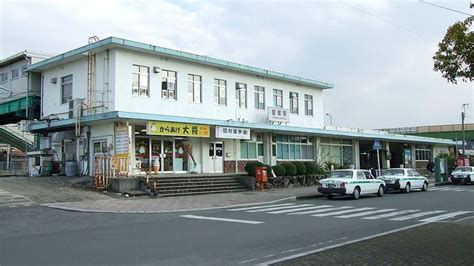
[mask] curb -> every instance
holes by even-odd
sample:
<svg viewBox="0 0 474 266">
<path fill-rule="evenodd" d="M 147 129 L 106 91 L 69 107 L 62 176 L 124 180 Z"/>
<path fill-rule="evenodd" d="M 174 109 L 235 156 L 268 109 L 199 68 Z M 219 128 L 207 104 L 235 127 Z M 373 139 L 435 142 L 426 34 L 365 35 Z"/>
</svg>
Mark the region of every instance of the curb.
<svg viewBox="0 0 474 266">
<path fill-rule="evenodd" d="M 453 184 L 451 182 L 447 181 L 444 182 L 434 183 L 434 186 L 441 186 Z"/>
<path fill-rule="evenodd" d="M 148 214 L 169 213 L 186 212 L 195 211 L 212 210 L 230 208 L 246 206 L 250 206 L 264 204 L 270 204 L 284 201 L 297 200 L 297 196 L 292 196 L 288 197 L 270 201 L 247 203 L 238 204 L 223 206 L 202 208 L 184 209 L 171 210 L 161 211 L 132 211 L 100 210 L 77 208 L 71 207 L 57 206 L 53 204 L 41 204 L 42 206 L 55 209 L 66 211 L 76 212 L 95 213 L 102 213 L 125 214 Z"/>
</svg>

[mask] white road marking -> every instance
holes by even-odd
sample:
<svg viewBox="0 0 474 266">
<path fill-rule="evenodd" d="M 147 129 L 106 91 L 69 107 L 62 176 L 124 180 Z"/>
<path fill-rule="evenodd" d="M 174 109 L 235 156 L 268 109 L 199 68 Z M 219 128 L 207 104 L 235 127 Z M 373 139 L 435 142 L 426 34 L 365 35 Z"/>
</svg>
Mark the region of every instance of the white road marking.
<svg viewBox="0 0 474 266">
<path fill-rule="evenodd" d="M 287 214 L 289 215 L 300 215 L 309 214 L 320 213 L 328 211 L 342 210 L 345 209 L 354 208 L 351 206 L 343 206 L 334 208 L 329 208 L 314 210 L 307 211 L 292 213 Z"/>
<path fill-rule="evenodd" d="M 458 188 L 445 187 L 443 188 L 439 188 L 438 191 L 451 191 L 456 189 Z"/>
<path fill-rule="evenodd" d="M 220 221 L 229 222 L 240 223 L 256 225 L 257 224 L 262 224 L 265 222 L 257 221 L 246 220 L 232 219 L 227 218 L 211 217 L 202 216 L 192 215 L 182 215 L 180 216 L 184 218 L 197 219 L 205 220 Z"/>
<path fill-rule="evenodd" d="M 247 207 L 232 209 L 227 209 L 227 211 L 242 211 L 255 209 L 264 208 L 273 207 L 282 206 L 295 205 L 292 203 L 287 203 L 285 204 L 279 204 L 269 205 L 259 206 Z"/>
<path fill-rule="evenodd" d="M 281 210 L 269 212 L 267 213 L 271 214 L 276 214 L 287 213 L 299 211 L 306 210 L 320 209 L 323 208 L 334 207 L 331 205 L 321 205 L 317 206 L 305 207 L 293 209 Z"/>
<path fill-rule="evenodd" d="M 417 227 L 431 223 L 429 222 L 424 222 L 392 230 L 364 237 L 357 239 L 351 240 L 344 242 L 325 247 L 300 253 L 272 260 L 263 262 L 256 265 L 269 265 L 300 257 L 324 251 L 343 246 L 371 239 L 378 237 L 383 236 Z"/>
<path fill-rule="evenodd" d="M 441 189 L 438 187 L 430 187 L 429 190 L 433 191 L 437 191 Z"/>
<path fill-rule="evenodd" d="M 337 216 L 334 218 L 349 218 L 365 216 L 378 213 L 387 212 L 397 210 L 395 209 L 379 209 L 381 210 L 368 211 L 359 213 L 343 215 L 341 216 Z"/>
<path fill-rule="evenodd" d="M 443 220 L 455 217 L 456 216 L 462 215 L 464 214 L 471 213 L 474 211 L 456 211 L 458 212 L 454 212 L 440 215 L 428 218 L 419 221 L 424 222 L 434 222 Z"/>
<path fill-rule="evenodd" d="M 245 264 L 258 260 L 268 258 L 276 255 L 274 254 L 271 254 L 261 257 L 251 259 L 244 261 L 237 262 L 240 264 Z"/>
<path fill-rule="evenodd" d="M 404 210 L 395 212 L 392 213 L 384 214 L 373 216 L 365 217 L 361 219 L 367 219 L 372 220 L 379 219 L 396 216 L 398 215 L 412 213 L 420 211 L 418 210 Z"/>
<path fill-rule="evenodd" d="M 469 217 L 465 217 L 457 220 L 454 222 L 458 222 L 469 219 L 473 219 L 474 217 L 474 216 L 467 216 Z"/>
<path fill-rule="evenodd" d="M 403 221 L 411 219 L 420 217 L 429 215 L 434 214 L 445 212 L 444 210 L 438 210 L 434 211 L 429 211 L 417 213 L 400 217 L 390 219 L 388 220 L 397 221 Z"/>
<path fill-rule="evenodd" d="M 251 210 L 245 212 L 264 212 L 278 210 L 294 208 L 300 207 L 313 206 L 313 204 L 300 204 L 302 205 L 285 206 L 281 207 L 277 207 L 261 209 Z"/>
<path fill-rule="evenodd" d="M 457 192 L 466 191 L 464 189 L 454 189 L 456 190 L 452 190 Z"/>
<path fill-rule="evenodd" d="M 361 208 L 358 208 L 346 210 L 344 210 L 333 212 L 323 213 L 311 215 L 311 216 L 316 217 L 322 217 L 338 215 L 352 212 L 361 211 L 370 210 L 375 208 L 372 207 L 365 207 Z"/>
<path fill-rule="evenodd" d="M 304 248 L 296 248 L 294 249 L 286 250 L 281 252 L 282 254 L 287 253 L 293 252 L 296 251 L 303 249 Z"/>
</svg>

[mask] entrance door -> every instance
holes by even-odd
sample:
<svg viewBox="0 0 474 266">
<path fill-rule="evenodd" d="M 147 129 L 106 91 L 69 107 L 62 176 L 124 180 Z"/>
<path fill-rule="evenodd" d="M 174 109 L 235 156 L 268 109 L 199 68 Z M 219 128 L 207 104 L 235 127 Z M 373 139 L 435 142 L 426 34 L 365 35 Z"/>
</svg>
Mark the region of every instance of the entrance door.
<svg viewBox="0 0 474 266">
<path fill-rule="evenodd" d="M 162 154 L 162 171 L 166 172 L 170 172 L 173 171 L 173 157 L 174 153 L 173 150 L 174 146 L 173 144 L 173 140 L 163 140 L 162 143 L 163 143 L 162 146 L 163 149 Z"/>
<path fill-rule="evenodd" d="M 210 172 L 217 173 L 223 173 L 223 142 L 212 142 L 210 143 L 209 144 L 209 156 L 211 163 L 210 168 Z"/>
</svg>

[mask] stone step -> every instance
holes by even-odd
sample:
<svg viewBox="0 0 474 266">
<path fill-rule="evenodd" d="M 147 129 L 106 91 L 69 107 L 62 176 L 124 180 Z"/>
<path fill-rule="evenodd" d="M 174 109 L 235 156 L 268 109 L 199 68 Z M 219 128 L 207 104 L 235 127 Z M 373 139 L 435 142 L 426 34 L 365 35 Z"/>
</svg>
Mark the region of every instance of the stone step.
<svg viewBox="0 0 474 266">
<path fill-rule="evenodd" d="M 199 185 L 217 185 L 234 184 L 238 184 L 240 183 L 235 180 L 228 180 L 224 181 L 216 181 L 196 182 L 170 182 L 166 183 L 158 182 L 158 186 L 164 187 L 173 186 L 180 186 Z"/>
<path fill-rule="evenodd" d="M 159 177 L 157 178 L 158 182 L 185 182 L 194 181 L 198 182 L 199 181 L 218 180 L 235 180 L 235 178 L 233 177 L 206 177 L 196 178 L 192 177 L 186 178 L 183 177 L 169 178 L 168 177 L 164 178 Z"/>
<path fill-rule="evenodd" d="M 158 193 L 167 193 L 185 191 L 212 191 L 219 190 L 238 189 L 246 189 L 238 185 L 232 185 L 230 186 L 218 186 L 198 187 L 186 187 L 166 188 L 162 188 L 158 187 Z"/>
<path fill-rule="evenodd" d="M 203 191 L 199 191 L 183 192 L 167 193 L 163 194 L 159 194 L 160 197 L 164 197 L 183 196 L 191 195 L 206 194 L 224 193 L 241 192 L 249 191 L 246 189 L 230 189 L 228 190 Z"/>
</svg>

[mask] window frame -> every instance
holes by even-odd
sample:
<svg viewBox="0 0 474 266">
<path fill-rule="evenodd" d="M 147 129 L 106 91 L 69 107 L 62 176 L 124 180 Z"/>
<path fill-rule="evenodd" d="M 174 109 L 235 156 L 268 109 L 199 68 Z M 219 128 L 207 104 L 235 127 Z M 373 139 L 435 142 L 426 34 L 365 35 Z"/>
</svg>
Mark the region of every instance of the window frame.
<svg viewBox="0 0 474 266">
<path fill-rule="evenodd" d="M 236 82 L 235 85 L 235 95 L 236 107 L 239 108 L 246 109 L 247 107 L 247 84 L 239 82 Z M 242 85 L 242 87 L 239 86 Z"/>
<path fill-rule="evenodd" d="M 178 73 L 177 71 L 162 69 L 161 72 L 162 72 L 161 79 L 161 97 L 162 99 L 173 100 L 177 100 L 177 87 Z M 173 82 L 174 80 L 174 84 L 173 89 L 169 89 L 167 84 Z M 169 92 L 173 92 L 173 97 L 170 97 L 171 93 Z"/>
<path fill-rule="evenodd" d="M 305 115 L 310 116 L 314 116 L 314 110 L 313 99 L 313 95 L 304 94 L 305 108 Z"/>
<path fill-rule="evenodd" d="M 16 69 L 12 69 L 11 72 L 11 80 L 14 80 L 19 79 L 20 75 L 19 70 L 19 68 L 14 68 Z M 16 76 L 13 74 L 16 73 Z"/>
<path fill-rule="evenodd" d="M 290 113 L 295 114 L 299 114 L 299 93 L 295 92 L 289 92 L 290 108 Z"/>
<path fill-rule="evenodd" d="M 258 110 L 265 110 L 265 87 L 256 85 L 254 87 L 254 94 L 255 100 L 254 98 L 255 109 Z M 260 98 L 262 98 L 262 102 L 261 103 Z"/>
<path fill-rule="evenodd" d="M 66 104 L 71 100 L 73 99 L 73 80 L 74 82 L 73 74 L 71 74 L 61 77 L 61 104 Z M 69 96 L 68 94 L 66 99 L 65 97 L 65 85 L 70 85 L 70 87 L 69 92 L 70 90 Z M 66 81 L 66 78 L 69 78 L 71 79 Z"/>
<path fill-rule="evenodd" d="M 283 135 L 282 135 L 276 135 L 276 138 L 273 144 L 276 144 L 276 157 L 278 161 L 315 161 L 314 142 L 312 141 L 310 136 Z M 294 156 L 292 158 L 292 152 Z"/>
<path fill-rule="evenodd" d="M 135 64 L 132 64 L 132 96 L 150 97 L 150 68 L 147 66 Z M 145 75 L 146 77 L 146 84 L 143 84 L 142 79 Z M 137 76 L 137 83 L 135 86 L 134 82 L 135 76 Z M 138 67 L 138 73 L 135 69 L 135 67 Z M 142 69 L 147 71 L 142 73 Z M 136 89 L 133 87 L 137 86 Z"/>
<path fill-rule="evenodd" d="M 188 101 L 194 103 L 202 103 L 202 76 L 193 74 L 188 74 L 188 97 Z M 196 91 L 198 91 L 198 99 L 196 102 Z M 192 92 L 189 90 L 191 89 L 190 86 L 192 86 Z M 192 101 L 190 98 L 190 92 L 191 93 Z"/>
<path fill-rule="evenodd" d="M 222 106 L 227 106 L 227 81 L 223 79 L 214 78 L 214 101 L 217 105 Z M 222 98 L 221 92 L 223 88 L 224 94 L 224 95 Z M 223 98 L 223 103 L 221 103 L 221 99 Z"/>
<path fill-rule="evenodd" d="M 283 90 L 277 89 L 273 89 L 273 103 L 274 107 L 279 108 L 283 108 Z M 278 99 L 280 99 L 280 104 L 278 104 Z"/>
<path fill-rule="evenodd" d="M 4 83 L 8 81 L 8 72 L 2 72 L 4 73 L 0 73 L 0 83 Z"/>
</svg>

